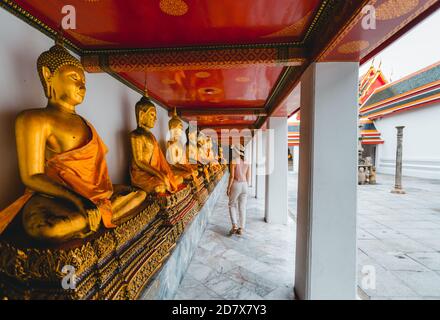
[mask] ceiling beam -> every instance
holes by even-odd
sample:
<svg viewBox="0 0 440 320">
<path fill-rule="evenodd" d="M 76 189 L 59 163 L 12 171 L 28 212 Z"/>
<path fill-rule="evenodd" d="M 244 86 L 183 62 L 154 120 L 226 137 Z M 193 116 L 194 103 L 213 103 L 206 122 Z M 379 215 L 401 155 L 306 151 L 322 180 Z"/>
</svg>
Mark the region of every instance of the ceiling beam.
<svg viewBox="0 0 440 320">
<path fill-rule="evenodd" d="M 198 128 L 201 130 L 206 129 L 212 129 L 218 131 L 219 131 L 222 129 L 227 130 L 231 130 L 235 129 L 239 130 L 246 129 L 253 129 L 253 125 L 251 124 L 205 124 L 205 126 L 202 122 L 202 124 L 198 124 Z"/>
<path fill-rule="evenodd" d="M 178 114 L 182 117 L 212 116 L 214 117 L 219 116 L 247 116 L 251 115 L 258 116 L 266 116 L 267 114 L 264 108 L 206 108 L 202 109 L 186 108 L 178 108 L 177 110 Z M 172 114 L 172 112 L 169 112 L 170 117 Z"/>
<path fill-rule="evenodd" d="M 307 52 L 304 48 L 286 46 L 284 47 L 275 46 L 259 47 L 228 46 L 227 48 L 217 48 L 189 49 L 179 48 L 163 50 L 159 49 L 151 50 L 136 50 L 124 51 L 122 50 L 85 54 L 81 56 L 81 61 L 86 71 L 92 73 L 98 73 L 110 70 L 117 73 L 122 72 L 136 72 L 182 70 L 194 70 L 220 68 L 234 68 L 248 66 L 257 64 L 271 66 L 300 66 L 307 62 Z"/>
</svg>

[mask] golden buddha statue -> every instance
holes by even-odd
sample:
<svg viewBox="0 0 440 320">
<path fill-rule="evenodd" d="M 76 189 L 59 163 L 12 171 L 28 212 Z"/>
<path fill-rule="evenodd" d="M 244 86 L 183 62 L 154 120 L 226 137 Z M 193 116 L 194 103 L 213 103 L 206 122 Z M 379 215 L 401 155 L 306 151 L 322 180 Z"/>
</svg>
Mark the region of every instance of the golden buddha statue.
<svg viewBox="0 0 440 320">
<path fill-rule="evenodd" d="M 214 147 L 213 142 L 211 136 L 208 136 L 206 140 L 206 148 L 207 156 L 206 156 L 209 161 L 209 165 L 212 171 L 216 173 L 217 172 L 220 170 L 221 170 L 221 166 L 218 161 L 217 155 L 215 154 L 213 149 Z"/>
<path fill-rule="evenodd" d="M 199 162 L 204 165 L 208 165 L 209 163 L 209 161 L 207 149 L 208 145 L 207 143 L 207 139 L 206 135 L 202 132 L 200 132 L 197 139 L 198 153 L 197 152 L 198 160 Z"/>
<path fill-rule="evenodd" d="M 196 167 L 198 166 L 198 158 L 197 137 L 197 131 L 195 130 L 190 130 L 187 127 L 186 132 L 187 139 L 186 158 L 187 162 L 192 165 Z"/>
<path fill-rule="evenodd" d="M 19 114 L 16 120 L 15 128 L 19 170 L 22 181 L 27 188 L 26 194 L 0 213 L 0 234 L 21 210 L 24 229 L 30 236 L 38 239 L 56 242 L 85 237 L 99 228 L 101 219 L 106 228 L 114 227 L 118 222 L 145 200 L 146 194 L 142 191 L 134 191 L 130 188 L 120 192 L 114 192 L 108 173 L 105 157 L 107 149 L 92 125 L 76 113 L 76 106 L 82 103 L 86 92 L 84 69 L 80 62 L 58 43 L 49 50 L 41 54 L 37 62 L 37 68 L 48 102 L 46 108 L 26 110 Z"/>
<path fill-rule="evenodd" d="M 219 143 L 218 148 L 218 153 L 217 155 L 218 163 L 222 165 L 227 161 L 224 159 L 223 148 Z"/>
<path fill-rule="evenodd" d="M 199 178 L 203 176 L 209 183 L 209 173 L 205 165 L 204 165 L 199 161 L 198 142 L 198 130 L 191 130 L 188 127 L 186 130 L 187 141 L 186 148 L 186 157 L 187 165 L 191 167 L 193 170 L 197 170 L 199 174 Z"/>
<path fill-rule="evenodd" d="M 130 133 L 130 137 L 132 149 L 132 158 L 130 172 L 132 184 L 142 189 L 148 193 L 174 193 L 178 191 L 183 182 L 183 177 L 174 174 L 154 135 L 150 130 L 154 127 L 156 120 L 156 107 L 147 97 L 143 97 L 137 103 L 135 107 L 136 117 L 138 126 L 137 129 Z"/>
<path fill-rule="evenodd" d="M 198 175 L 198 170 L 189 164 L 187 163 L 186 159 L 183 145 L 181 139 L 183 131 L 183 124 L 182 120 L 178 117 L 177 112 L 175 107 L 174 110 L 173 115 L 169 122 L 170 140 L 167 141 L 167 158 L 169 163 L 171 163 L 172 170 L 176 175 L 180 175 L 185 179 L 189 179 L 194 180 Z"/>
<path fill-rule="evenodd" d="M 207 150 L 208 145 L 207 143 L 207 139 L 206 135 L 202 132 L 199 132 L 197 139 L 197 158 L 199 165 L 199 170 L 203 172 L 206 179 L 209 183 L 211 179 L 211 175 L 209 171 L 209 162 L 210 164 L 209 154 Z"/>
<path fill-rule="evenodd" d="M 218 162 L 220 165 L 222 170 L 226 170 L 225 169 L 227 166 L 227 161 L 224 157 L 224 152 L 223 148 L 219 143 L 218 148 Z"/>
</svg>

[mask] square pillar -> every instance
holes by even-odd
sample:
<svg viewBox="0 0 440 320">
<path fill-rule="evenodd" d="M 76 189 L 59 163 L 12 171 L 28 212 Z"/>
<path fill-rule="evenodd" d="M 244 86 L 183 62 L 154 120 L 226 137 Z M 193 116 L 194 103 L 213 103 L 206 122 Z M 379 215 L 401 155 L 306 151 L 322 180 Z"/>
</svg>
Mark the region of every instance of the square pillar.
<svg viewBox="0 0 440 320">
<path fill-rule="evenodd" d="M 256 182 L 256 199 L 264 199 L 265 197 L 266 181 L 265 177 L 266 171 L 265 169 L 266 165 L 266 161 L 265 157 L 266 151 L 265 140 L 266 132 L 261 130 L 257 130 L 254 138 L 256 141 L 256 164 L 255 168 Z"/>
<path fill-rule="evenodd" d="M 282 224 L 287 224 L 288 212 L 288 195 L 287 188 L 288 166 L 288 125 L 286 117 L 270 117 L 267 122 L 268 134 L 266 143 L 267 149 L 266 154 L 267 162 L 265 210 L 265 220 L 267 223 Z"/>
<path fill-rule="evenodd" d="M 301 80 L 301 113 L 300 142 L 301 152 L 299 168 L 295 285 L 295 292 L 298 299 L 356 299 L 356 250 L 357 172 L 358 85 L 358 63 L 340 62 L 336 63 L 313 63 L 306 71 Z"/>
<path fill-rule="evenodd" d="M 294 167 L 294 173 L 298 173 L 299 165 L 299 146 L 295 146 L 293 147 L 294 153 L 293 151 Z"/>
<path fill-rule="evenodd" d="M 256 181 L 257 176 L 256 173 L 256 169 L 257 153 L 257 149 L 256 138 L 254 135 L 253 137 L 250 143 L 251 143 L 252 147 L 251 164 L 251 187 L 252 185 L 251 193 L 252 191 L 251 195 L 252 197 L 256 197 L 256 188 L 257 190 Z"/>
</svg>

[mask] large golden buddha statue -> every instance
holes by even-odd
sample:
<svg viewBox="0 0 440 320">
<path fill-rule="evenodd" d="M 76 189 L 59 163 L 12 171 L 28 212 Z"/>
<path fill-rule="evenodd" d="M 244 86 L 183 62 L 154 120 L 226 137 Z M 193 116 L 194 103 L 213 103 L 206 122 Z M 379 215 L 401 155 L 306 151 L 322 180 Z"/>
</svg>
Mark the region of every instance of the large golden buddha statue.
<svg viewBox="0 0 440 320">
<path fill-rule="evenodd" d="M 174 108 L 173 115 L 169 122 L 170 139 L 167 142 L 167 158 L 169 163 L 171 163 L 172 169 L 175 174 L 181 176 L 185 179 L 194 179 L 198 176 L 198 172 L 197 167 L 195 168 L 187 163 L 185 153 L 184 146 L 181 140 L 182 135 L 183 131 L 183 124 L 182 120 L 178 117 L 177 113 L 176 108 Z"/>
<path fill-rule="evenodd" d="M 46 108 L 26 110 L 17 116 L 15 127 L 19 169 L 22 181 L 27 188 L 26 194 L 0 213 L 0 234 L 21 210 L 24 229 L 31 237 L 55 242 L 84 237 L 97 230 L 102 220 L 106 228 L 114 227 L 124 217 L 144 201 L 146 194 L 142 191 L 135 191 L 127 187 L 124 191 L 114 192 L 108 173 L 105 155 L 107 151 L 106 147 L 91 124 L 76 113 L 76 106 L 82 103 L 86 92 L 84 70 L 80 62 L 59 44 L 41 54 L 37 62 L 38 71 L 48 102 Z"/>
<path fill-rule="evenodd" d="M 183 177 L 174 174 L 154 135 L 150 130 L 153 128 L 156 121 L 156 107 L 147 97 L 143 97 L 137 103 L 135 107 L 136 116 L 138 127 L 130 135 L 132 150 L 132 158 L 130 172 L 132 184 L 142 189 L 148 193 L 167 193 L 165 192 L 174 193 L 178 191 L 183 182 Z"/>
</svg>

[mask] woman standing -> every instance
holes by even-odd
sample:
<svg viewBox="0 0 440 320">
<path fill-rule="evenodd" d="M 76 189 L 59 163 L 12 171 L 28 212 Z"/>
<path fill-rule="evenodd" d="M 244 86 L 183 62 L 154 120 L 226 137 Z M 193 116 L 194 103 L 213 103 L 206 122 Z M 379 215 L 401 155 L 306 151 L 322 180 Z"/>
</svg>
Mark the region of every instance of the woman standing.
<svg viewBox="0 0 440 320">
<path fill-rule="evenodd" d="M 247 195 L 248 185 L 250 178 L 250 174 L 249 165 L 244 160 L 244 148 L 240 143 L 240 145 L 232 147 L 232 152 L 233 158 L 231 162 L 230 169 L 229 184 L 228 182 L 227 194 L 229 198 L 229 210 L 232 226 L 229 234 L 231 235 L 235 234 L 242 235 L 244 231 L 246 219 L 246 213 Z"/>
</svg>

